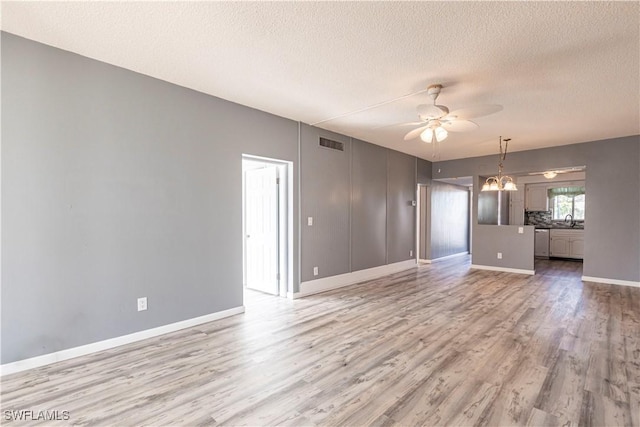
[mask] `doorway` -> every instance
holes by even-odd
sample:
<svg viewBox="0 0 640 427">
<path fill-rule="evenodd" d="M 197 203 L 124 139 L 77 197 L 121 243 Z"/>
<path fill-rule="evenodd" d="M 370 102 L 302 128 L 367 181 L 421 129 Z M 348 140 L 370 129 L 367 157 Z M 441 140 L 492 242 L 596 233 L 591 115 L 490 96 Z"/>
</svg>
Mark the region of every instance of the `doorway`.
<svg viewBox="0 0 640 427">
<path fill-rule="evenodd" d="M 291 163 L 279 160 L 243 155 L 242 159 L 243 189 L 242 201 L 243 245 L 243 282 L 245 290 L 256 291 L 270 295 L 286 297 L 290 282 L 292 261 L 290 252 L 292 231 L 292 212 Z"/>
</svg>

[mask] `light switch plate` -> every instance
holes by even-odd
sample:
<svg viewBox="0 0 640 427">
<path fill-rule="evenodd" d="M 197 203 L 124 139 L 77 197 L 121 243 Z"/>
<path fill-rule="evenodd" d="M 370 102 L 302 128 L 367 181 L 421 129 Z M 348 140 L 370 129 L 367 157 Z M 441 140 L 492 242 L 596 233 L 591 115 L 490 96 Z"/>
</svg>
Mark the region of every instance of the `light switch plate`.
<svg viewBox="0 0 640 427">
<path fill-rule="evenodd" d="M 313 217 L 308 217 L 308 226 L 312 226 L 313 224 Z"/>
</svg>

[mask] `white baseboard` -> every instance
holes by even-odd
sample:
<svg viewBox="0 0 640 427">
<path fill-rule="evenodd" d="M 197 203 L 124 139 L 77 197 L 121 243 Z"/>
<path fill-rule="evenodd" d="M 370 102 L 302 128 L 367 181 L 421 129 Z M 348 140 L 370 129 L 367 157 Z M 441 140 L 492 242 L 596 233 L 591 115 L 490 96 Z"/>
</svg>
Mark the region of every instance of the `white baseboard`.
<svg viewBox="0 0 640 427">
<path fill-rule="evenodd" d="M 439 261 L 445 260 L 462 256 L 466 256 L 469 255 L 469 252 L 462 252 L 454 254 L 453 254 L 442 257 L 431 259 L 426 260 L 422 260 L 420 261 L 425 261 L 427 263 L 431 263 Z"/>
<path fill-rule="evenodd" d="M 205 323 L 242 313 L 245 311 L 244 305 L 234 308 L 182 321 L 105 340 L 35 357 L 4 364 L 0 366 L 0 376 L 6 375 L 34 368 L 77 357 L 82 356 L 150 338 Z"/>
<path fill-rule="evenodd" d="M 358 271 L 300 283 L 300 292 L 294 294 L 293 298 L 298 298 L 323 292 L 384 276 L 412 268 L 417 266 L 416 260 L 413 259 L 405 261 Z"/>
<path fill-rule="evenodd" d="M 636 287 L 640 287 L 640 282 L 614 279 L 594 277 L 588 276 L 582 276 L 581 280 L 584 281 L 599 283 L 618 285 Z"/>
<path fill-rule="evenodd" d="M 297 299 L 302 297 L 302 295 L 298 292 L 287 292 L 287 295 L 286 295 L 288 299 Z"/>
<path fill-rule="evenodd" d="M 479 265 L 471 264 L 470 268 L 476 269 L 494 271 L 513 273 L 519 274 L 534 275 L 536 271 L 532 270 L 521 269 L 509 268 L 505 267 L 493 266 Z"/>
</svg>

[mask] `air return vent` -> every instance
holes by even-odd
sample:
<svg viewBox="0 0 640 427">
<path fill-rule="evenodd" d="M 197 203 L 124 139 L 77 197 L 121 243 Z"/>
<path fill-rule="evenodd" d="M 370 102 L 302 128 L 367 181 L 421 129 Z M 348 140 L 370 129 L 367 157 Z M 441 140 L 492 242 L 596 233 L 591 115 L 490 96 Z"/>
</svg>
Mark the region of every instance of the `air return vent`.
<svg viewBox="0 0 640 427">
<path fill-rule="evenodd" d="M 327 139 L 325 138 L 320 137 L 319 140 L 319 145 L 323 147 L 331 149 L 340 151 L 344 151 L 344 143 Z"/>
</svg>

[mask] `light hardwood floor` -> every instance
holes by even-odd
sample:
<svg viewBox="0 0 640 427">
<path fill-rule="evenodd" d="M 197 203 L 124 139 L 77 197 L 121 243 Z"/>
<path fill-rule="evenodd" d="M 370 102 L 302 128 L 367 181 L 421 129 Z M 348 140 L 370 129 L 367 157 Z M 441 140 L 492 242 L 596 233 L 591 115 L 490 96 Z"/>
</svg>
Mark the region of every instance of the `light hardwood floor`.
<svg viewBox="0 0 640 427">
<path fill-rule="evenodd" d="M 251 293 L 246 299 L 247 313 L 156 338 L 2 378 L 2 410 L 69 410 L 70 420 L 44 423 L 50 425 L 321 425 L 325 426 L 396 425 L 575 425 L 613 426 L 640 425 L 640 288 L 580 282 L 581 263 L 537 261 L 537 276 L 470 270 L 468 258 L 459 258 L 422 266 L 377 280 L 294 301 Z M 2 425 L 25 425 L 7 421 L 2 413 Z"/>
</svg>

